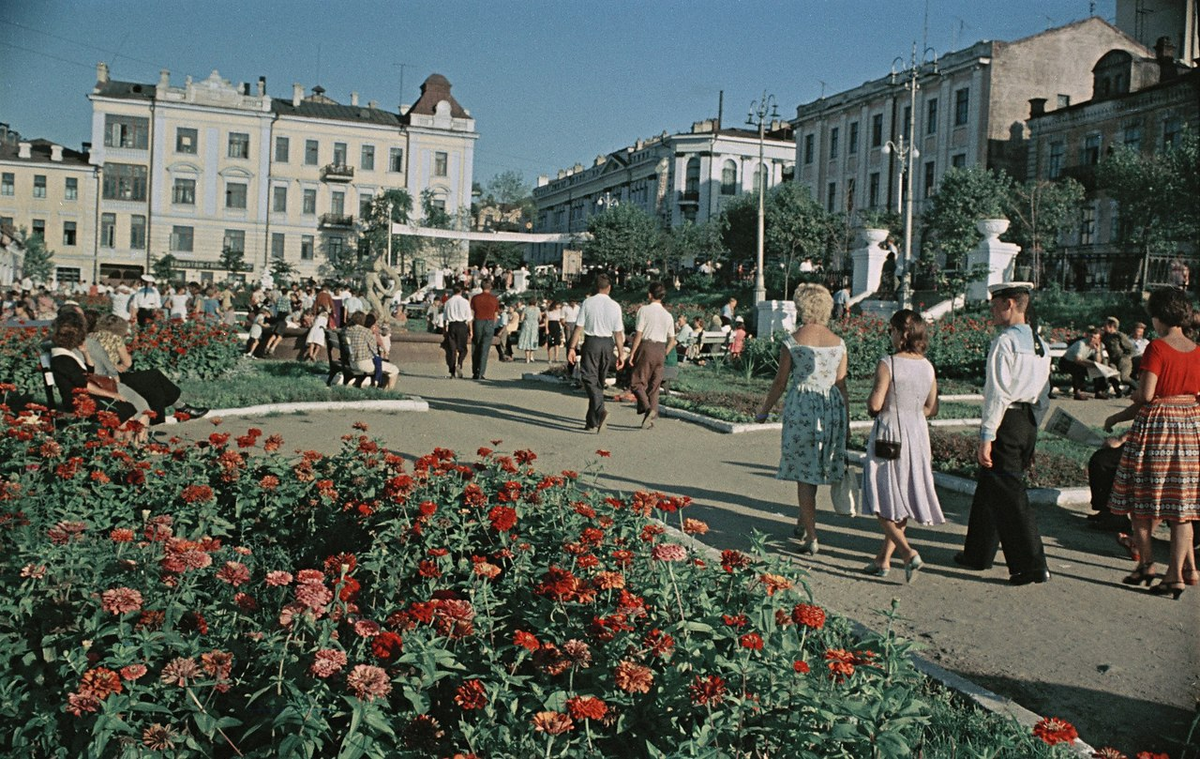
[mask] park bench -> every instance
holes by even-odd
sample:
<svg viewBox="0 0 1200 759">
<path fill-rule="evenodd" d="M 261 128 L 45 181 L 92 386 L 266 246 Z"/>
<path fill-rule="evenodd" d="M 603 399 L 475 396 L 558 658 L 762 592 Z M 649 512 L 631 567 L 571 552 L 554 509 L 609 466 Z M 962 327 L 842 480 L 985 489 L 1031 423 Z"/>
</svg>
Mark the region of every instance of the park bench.
<svg viewBox="0 0 1200 759">
<path fill-rule="evenodd" d="M 364 373 L 356 369 L 350 360 L 350 353 L 344 330 L 340 329 L 326 329 L 326 348 L 328 357 L 329 371 L 326 382 L 327 386 L 342 384 L 363 387 L 374 384 L 374 373 Z"/>
<path fill-rule="evenodd" d="M 727 354 L 731 340 L 732 332 L 727 333 L 723 331 L 718 330 L 716 331 L 706 331 L 702 332 L 697 342 L 698 350 L 701 357 L 706 356 L 719 357 Z"/>
</svg>

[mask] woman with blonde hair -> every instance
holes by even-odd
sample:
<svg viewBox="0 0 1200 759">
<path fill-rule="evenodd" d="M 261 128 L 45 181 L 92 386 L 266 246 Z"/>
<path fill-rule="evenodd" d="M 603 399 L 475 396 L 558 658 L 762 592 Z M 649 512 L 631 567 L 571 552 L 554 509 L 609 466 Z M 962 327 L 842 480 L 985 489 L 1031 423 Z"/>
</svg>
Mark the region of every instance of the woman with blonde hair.
<svg viewBox="0 0 1200 759">
<path fill-rule="evenodd" d="M 881 359 L 877 365 L 873 388 L 867 400 L 868 413 L 875 419 L 868 441 L 863 484 L 863 512 L 876 515 L 884 534 L 883 544 L 873 560 L 865 569 L 866 573 L 879 577 L 887 576 L 893 552 L 898 552 L 905 565 L 905 578 L 907 583 L 924 564 L 918 552 L 908 544 L 905 530 L 910 519 L 926 525 L 945 523 L 936 492 L 932 470 L 927 417 L 937 415 L 938 397 L 935 369 L 925 356 L 928 344 L 924 319 L 913 310 L 903 309 L 892 315 L 887 328 L 894 353 Z"/>
<path fill-rule="evenodd" d="M 803 540 L 800 552 L 815 556 L 819 549 L 815 520 L 816 493 L 818 485 L 831 485 L 841 481 L 846 473 L 845 452 L 848 432 L 847 391 L 846 387 L 847 355 L 845 343 L 826 326 L 832 315 L 833 301 L 829 291 L 821 285 L 805 283 L 796 288 L 794 298 L 798 328 L 784 339 L 777 374 L 757 416 L 763 422 L 785 390 L 780 464 L 776 478 L 796 482 L 800 517 L 792 535 Z"/>
</svg>

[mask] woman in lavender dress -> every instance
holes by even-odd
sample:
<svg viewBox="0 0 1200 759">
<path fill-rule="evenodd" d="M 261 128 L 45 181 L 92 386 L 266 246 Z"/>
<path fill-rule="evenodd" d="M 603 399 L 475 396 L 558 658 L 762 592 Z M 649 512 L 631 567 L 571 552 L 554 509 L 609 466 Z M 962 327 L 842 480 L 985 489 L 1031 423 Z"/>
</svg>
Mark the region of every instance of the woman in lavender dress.
<svg viewBox="0 0 1200 759">
<path fill-rule="evenodd" d="M 904 561 L 906 581 L 923 565 L 920 555 L 908 542 L 905 531 L 910 519 L 925 525 L 941 524 L 945 522 L 934 486 L 927 418 L 937 414 L 938 399 L 935 369 L 924 355 L 928 345 L 923 317 L 914 311 L 903 309 L 893 314 L 888 327 L 894 354 L 879 360 L 872 391 L 867 401 L 868 412 L 876 419 L 868 441 L 863 483 L 863 512 L 876 514 L 884 534 L 883 543 L 873 562 L 864 569 L 867 573 L 880 577 L 886 576 L 894 552 Z M 876 440 L 900 441 L 899 458 L 889 459 L 876 456 Z"/>
</svg>

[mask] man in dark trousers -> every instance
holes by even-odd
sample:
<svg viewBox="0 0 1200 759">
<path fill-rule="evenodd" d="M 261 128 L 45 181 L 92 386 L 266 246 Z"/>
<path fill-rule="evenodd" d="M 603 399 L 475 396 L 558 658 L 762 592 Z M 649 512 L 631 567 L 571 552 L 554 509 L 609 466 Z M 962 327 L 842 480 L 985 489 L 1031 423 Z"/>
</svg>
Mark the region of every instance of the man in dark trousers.
<svg viewBox="0 0 1200 759">
<path fill-rule="evenodd" d="M 608 415 L 604 405 L 604 387 L 609 370 L 614 367 L 614 349 L 616 357 L 615 369 L 621 369 L 624 362 L 624 334 L 622 313 L 619 305 L 609 297 L 612 283 L 606 274 L 598 274 L 595 280 L 595 294 L 585 300 L 579 310 L 574 331 L 569 342 L 567 357 L 569 364 L 575 361 L 577 348 L 582 341 L 582 351 L 580 359 L 580 377 L 589 401 L 584 431 L 602 431 Z"/>
<path fill-rule="evenodd" d="M 501 305 L 499 300 L 492 292 L 493 284 L 491 279 L 484 279 L 481 285 L 482 291 L 474 296 L 470 301 L 473 318 L 470 330 L 470 337 L 473 345 L 472 358 L 472 379 L 481 380 L 486 379 L 486 372 L 490 349 Z"/>
<path fill-rule="evenodd" d="M 673 318 L 661 304 L 667 290 L 661 282 L 652 282 L 648 290 L 648 303 L 640 308 L 637 314 L 635 331 L 630 353 L 630 359 L 633 366 L 630 388 L 637 401 L 637 412 L 642 415 L 641 425 L 643 429 L 652 428 L 658 413 L 658 398 L 663 375 L 666 357 L 675 345 L 675 328 Z"/>
<path fill-rule="evenodd" d="M 462 365 L 465 358 L 470 337 L 470 324 L 472 317 L 470 302 L 463 295 L 464 285 L 460 282 L 454 285 L 453 294 L 445 303 L 443 311 L 445 319 L 445 330 L 443 345 L 450 377 L 462 377 Z"/>
<path fill-rule="evenodd" d="M 992 322 L 1003 329 L 991 344 L 987 360 L 978 460 L 981 467 L 971 509 L 964 550 L 954 556 L 955 563 L 980 572 L 992 566 L 998 546 L 1003 548 L 1011 585 L 1047 582 L 1050 577 L 1037 524 L 1026 493 L 1025 472 L 1032 462 L 1037 436 L 1037 428 L 1048 407 L 1049 381 L 1051 362 L 1047 348 L 1027 319 L 1033 284 L 1026 282 L 1008 282 L 990 286 Z"/>
</svg>

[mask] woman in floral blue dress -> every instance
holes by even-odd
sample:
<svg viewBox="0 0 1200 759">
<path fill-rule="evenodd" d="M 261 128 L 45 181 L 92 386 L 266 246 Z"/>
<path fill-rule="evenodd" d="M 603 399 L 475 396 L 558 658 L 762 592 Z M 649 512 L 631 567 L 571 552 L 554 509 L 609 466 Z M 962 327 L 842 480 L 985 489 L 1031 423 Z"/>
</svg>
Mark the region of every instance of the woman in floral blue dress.
<svg viewBox="0 0 1200 759">
<path fill-rule="evenodd" d="M 847 352 L 843 340 L 826 326 L 832 314 L 833 301 L 828 289 L 816 284 L 800 284 L 794 294 L 798 329 L 784 340 L 777 374 L 757 417 L 763 421 L 785 390 L 781 459 L 776 478 L 796 482 L 800 518 L 793 535 L 803 540 L 800 552 L 815 555 L 819 550 L 815 518 L 817 485 L 833 485 L 842 480 L 846 472 L 845 453 L 848 430 L 846 375 L 847 371 Z"/>
</svg>

